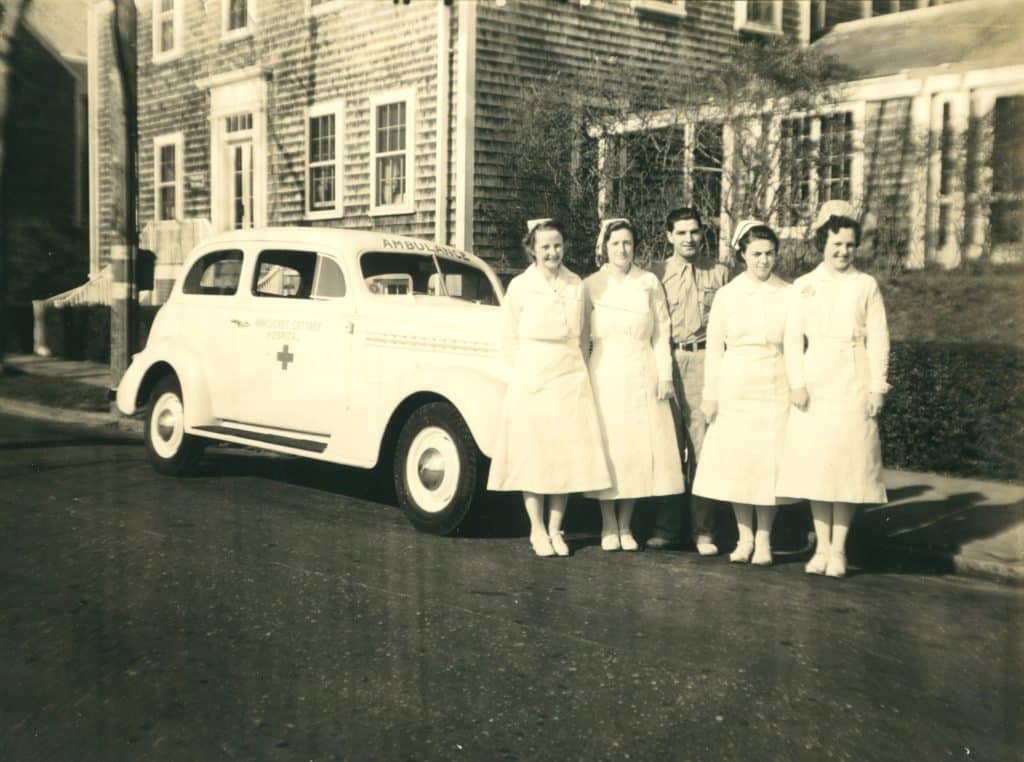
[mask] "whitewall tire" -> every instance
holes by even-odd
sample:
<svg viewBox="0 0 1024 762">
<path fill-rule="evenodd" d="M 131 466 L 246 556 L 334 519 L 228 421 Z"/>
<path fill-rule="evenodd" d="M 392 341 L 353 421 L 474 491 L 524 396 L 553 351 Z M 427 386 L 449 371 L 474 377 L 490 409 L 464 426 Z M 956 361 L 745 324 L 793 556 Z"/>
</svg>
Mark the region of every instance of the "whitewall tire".
<svg viewBox="0 0 1024 762">
<path fill-rule="evenodd" d="M 477 494 L 479 465 L 482 457 L 463 418 L 449 402 L 433 402 L 417 409 L 406 422 L 399 435 L 394 462 L 395 489 L 399 504 L 412 524 L 422 531 L 438 534 L 451 534 L 457 529 L 469 511 Z"/>
<path fill-rule="evenodd" d="M 147 409 L 144 437 L 148 455 L 157 472 L 169 475 L 184 475 L 194 470 L 202 453 L 204 441 L 185 432 L 185 411 L 183 397 L 177 380 L 169 375 L 158 382 L 151 393 Z"/>
</svg>

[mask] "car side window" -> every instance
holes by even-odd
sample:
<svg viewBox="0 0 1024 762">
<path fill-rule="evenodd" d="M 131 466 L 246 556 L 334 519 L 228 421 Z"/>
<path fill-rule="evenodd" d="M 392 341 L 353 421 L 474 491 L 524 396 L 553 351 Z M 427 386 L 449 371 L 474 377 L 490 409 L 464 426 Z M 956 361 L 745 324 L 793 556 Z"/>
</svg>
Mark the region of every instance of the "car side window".
<svg viewBox="0 0 1024 762">
<path fill-rule="evenodd" d="M 208 253 L 195 262 L 185 278 L 182 288 L 184 294 L 219 295 L 231 295 L 236 294 L 240 278 L 243 254 L 241 250 L 225 250 Z"/>
<path fill-rule="evenodd" d="M 339 264 L 328 257 L 320 256 L 313 293 L 315 298 L 337 298 L 344 297 L 346 293 L 346 285 L 344 275 Z"/>
<path fill-rule="evenodd" d="M 448 296 L 477 303 L 498 306 L 500 302 L 486 273 L 470 263 L 456 261 L 439 255 L 435 261 L 432 257 L 394 252 L 367 251 L 361 256 L 360 266 L 369 290 L 372 294 L 385 296 L 392 295 Z M 438 266 L 444 277 L 443 286 L 437 271 Z"/>
<path fill-rule="evenodd" d="M 309 299 L 313 292 L 313 287 L 317 266 L 318 255 L 314 252 L 289 250 L 264 250 L 259 253 L 256 263 L 252 288 L 253 295 L 259 297 L 268 297 L 302 299 Z"/>
</svg>

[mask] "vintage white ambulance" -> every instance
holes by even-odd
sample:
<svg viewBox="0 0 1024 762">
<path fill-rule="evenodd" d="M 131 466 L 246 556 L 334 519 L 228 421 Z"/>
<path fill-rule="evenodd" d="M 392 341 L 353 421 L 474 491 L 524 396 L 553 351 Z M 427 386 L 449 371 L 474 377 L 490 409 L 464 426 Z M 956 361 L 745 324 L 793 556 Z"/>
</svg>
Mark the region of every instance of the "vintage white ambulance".
<svg viewBox="0 0 1024 762">
<path fill-rule="evenodd" d="M 324 228 L 269 228 L 232 231 L 205 241 L 190 254 L 168 300 L 156 315 L 145 349 L 134 357 L 117 390 L 117 408 L 126 415 L 145 413 L 145 441 L 150 458 L 160 473 L 181 474 L 195 467 L 206 443 L 216 440 L 365 468 L 391 465 L 398 502 L 417 529 L 445 534 L 457 529 L 481 488 L 484 457 L 491 454 L 497 417 L 505 391 L 505 372 L 499 349 L 501 286 L 493 271 L 478 257 L 427 241 L 382 233 Z"/>
</svg>

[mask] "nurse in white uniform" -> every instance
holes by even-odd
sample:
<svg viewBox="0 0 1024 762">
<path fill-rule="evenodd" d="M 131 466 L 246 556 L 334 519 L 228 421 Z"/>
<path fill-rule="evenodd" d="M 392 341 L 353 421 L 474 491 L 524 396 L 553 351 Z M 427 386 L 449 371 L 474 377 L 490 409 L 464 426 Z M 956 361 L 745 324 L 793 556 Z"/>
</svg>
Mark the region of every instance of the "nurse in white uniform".
<svg viewBox="0 0 1024 762">
<path fill-rule="evenodd" d="M 789 405 L 789 390 L 783 358 L 783 342 L 789 285 L 774 273 L 779 240 L 772 229 L 759 220 L 743 220 L 738 224 L 731 244 L 747 269 L 718 291 L 708 321 L 702 411 L 709 425 L 696 473 L 693 494 L 732 503 L 737 522 L 738 543 L 729 560 L 765 566 L 772 564 L 770 534 L 777 510 L 776 485 Z M 752 528 L 755 512 L 757 521 L 756 537 Z"/>
<path fill-rule="evenodd" d="M 602 516 L 602 549 L 636 551 L 639 546 L 630 529 L 636 498 L 678 494 L 684 491 L 684 480 L 671 406 L 673 364 L 669 342 L 671 327 L 666 297 L 658 277 L 634 264 L 635 233 L 632 224 L 624 218 L 603 221 L 595 252 L 602 268 L 584 281 L 593 347 L 590 355 L 589 370 L 598 408 L 604 447 L 607 453 L 613 482 L 607 489 L 587 491 L 587 496 L 600 500 Z"/>
<path fill-rule="evenodd" d="M 885 309 L 876 279 L 857 270 L 853 263 L 861 232 L 854 208 L 844 200 L 824 203 L 815 221 L 815 244 L 824 257 L 819 267 L 794 282 L 787 317 L 784 347 L 792 404 L 788 420 L 777 495 L 810 500 L 817 540 L 816 552 L 805 568 L 808 573 L 839 577 L 846 576 L 845 546 L 849 529 L 857 505 L 886 502 L 877 419 L 889 387 L 887 380 L 889 341 Z"/>
<path fill-rule="evenodd" d="M 563 266 L 564 242 L 561 226 L 551 219 L 531 220 L 522 246 L 534 263 L 510 282 L 503 304 L 503 348 L 509 369 L 508 388 L 500 419 L 487 489 L 522 492 L 531 527 L 530 542 L 537 556 L 570 555 L 561 530 L 568 493 L 606 489 L 611 483 L 593 396 L 583 352 L 584 298 L 582 280 Z M 549 516 L 545 527 L 545 507 Z"/>
</svg>

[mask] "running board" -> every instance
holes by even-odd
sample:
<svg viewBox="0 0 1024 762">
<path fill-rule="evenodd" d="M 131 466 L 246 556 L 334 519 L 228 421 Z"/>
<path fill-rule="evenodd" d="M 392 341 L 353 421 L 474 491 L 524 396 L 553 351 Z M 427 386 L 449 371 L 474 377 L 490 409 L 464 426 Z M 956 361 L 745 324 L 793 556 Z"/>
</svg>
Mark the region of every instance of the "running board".
<svg viewBox="0 0 1024 762">
<path fill-rule="evenodd" d="M 277 434 L 273 434 L 229 427 L 220 425 L 203 425 L 194 427 L 196 432 L 214 435 L 229 436 L 236 438 L 254 441 L 272 445 L 311 452 L 322 453 L 327 449 L 327 443 Z"/>
</svg>

